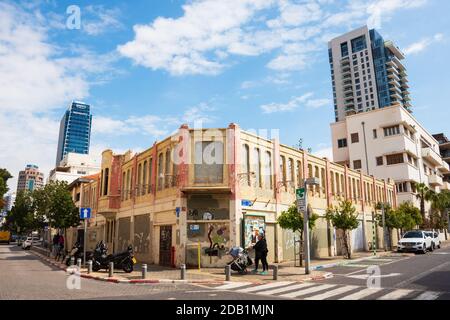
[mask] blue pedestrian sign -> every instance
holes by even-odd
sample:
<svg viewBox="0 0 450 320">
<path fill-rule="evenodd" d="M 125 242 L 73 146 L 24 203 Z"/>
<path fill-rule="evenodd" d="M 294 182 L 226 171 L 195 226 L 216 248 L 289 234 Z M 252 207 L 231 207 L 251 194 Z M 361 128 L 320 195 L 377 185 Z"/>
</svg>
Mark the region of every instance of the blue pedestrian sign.
<svg viewBox="0 0 450 320">
<path fill-rule="evenodd" d="M 90 219 L 91 217 L 91 208 L 80 208 L 80 218 L 83 219 Z"/>
</svg>

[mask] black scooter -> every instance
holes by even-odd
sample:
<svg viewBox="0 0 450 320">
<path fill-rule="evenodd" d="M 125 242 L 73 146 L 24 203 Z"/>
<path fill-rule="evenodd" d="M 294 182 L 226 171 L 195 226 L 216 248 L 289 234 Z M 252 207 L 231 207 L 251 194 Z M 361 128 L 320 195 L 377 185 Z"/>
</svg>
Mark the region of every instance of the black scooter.
<svg viewBox="0 0 450 320">
<path fill-rule="evenodd" d="M 77 263 L 78 259 L 81 259 L 83 264 L 84 259 L 84 255 L 83 248 L 79 242 L 76 242 L 67 257 L 65 261 L 65 264 L 70 267 L 71 261 L 72 256 L 74 259 L 75 264 Z M 86 258 L 88 261 L 93 259 L 93 253 L 91 252 L 86 252 Z"/>
<path fill-rule="evenodd" d="M 93 260 L 93 271 L 97 272 L 102 269 L 109 269 L 109 263 L 113 262 L 115 268 L 122 269 L 124 272 L 129 273 L 133 272 L 134 266 L 136 263 L 136 259 L 134 258 L 132 246 L 128 246 L 127 250 L 120 253 L 107 255 L 107 251 L 108 249 L 105 243 L 102 240 L 97 246 L 94 252 L 92 262 Z"/>
</svg>

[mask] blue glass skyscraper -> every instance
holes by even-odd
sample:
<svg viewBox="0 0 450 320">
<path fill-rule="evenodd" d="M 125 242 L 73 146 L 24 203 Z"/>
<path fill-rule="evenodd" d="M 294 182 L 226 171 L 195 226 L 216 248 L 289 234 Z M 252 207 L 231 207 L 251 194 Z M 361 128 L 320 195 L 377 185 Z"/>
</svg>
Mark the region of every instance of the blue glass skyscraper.
<svg viewBox="0 0 450 320">
<path fill-rule="evenodd" d="M 67 153 L 89 154 L 90 140 L 92 120 L 92 116 L 90 110 L 90 105 L 79 102 L 72 102 L 69 108 L 65 113 L 60 123 L 59 139 L 58 144 L 56 163 L 57 167 Z"/>
</svg>

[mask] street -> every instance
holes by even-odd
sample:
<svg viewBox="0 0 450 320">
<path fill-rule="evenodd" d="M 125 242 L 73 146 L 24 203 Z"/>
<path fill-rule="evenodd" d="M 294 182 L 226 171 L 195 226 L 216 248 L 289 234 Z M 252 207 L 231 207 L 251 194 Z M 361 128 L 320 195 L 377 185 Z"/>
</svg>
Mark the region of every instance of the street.
<svg viewBox="0 0 450 320">
<path fill-rule="evenodd" d="M 46 299 L 62 300 L 85 299 L 184 300 L 262 300 L 285 299 L 316 300 L 450 300 L 450 246 L 425 255 L 408 256 L 397 254 L 393 254 L 379 258 L 363 260 L 343 266 L 326 269 L 334 275 L 331 279 L 304 283 L 289 281 L 283 281 L 254 284 L 247 282 L 235 282 L 222 285 L 160 284 L 143 285 L 116 284 L 85 279 L 81 279 L 81 288 L 70 290 L 66 285 L 68 274 L 49 265 L 29 251 L 25 251 L 14 245 L 2 245 L 0 249 L 0 296 L 0 300 L 23 299 Z M 373 278 L 380 280 L 380 288 L 367 288 L 367 268 L 378 265 L 380 273 Z"/>
</svg>

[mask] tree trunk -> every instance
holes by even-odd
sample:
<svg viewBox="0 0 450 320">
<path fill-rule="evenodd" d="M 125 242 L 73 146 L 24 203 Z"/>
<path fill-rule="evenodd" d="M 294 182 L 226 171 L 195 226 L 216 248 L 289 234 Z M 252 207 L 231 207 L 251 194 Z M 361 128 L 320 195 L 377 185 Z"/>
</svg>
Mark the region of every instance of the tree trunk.
<svg viewBox="0 0 450 320">
<path fill-rule="evenodd" d="M 351 259 L 351 250 L 350 245 L 348 239 L 348 232 L 347 230 L 343 230 L 344 236 L 343 235 L 344 246 L 346 250 L 347 258 L 350 259 Z"/>
<path fill-rule="evenodd" d="M 423 221 L 423 224 L 425 224 L 426 217 L 425 216 L 425 200 L 423 195 L 420 200 L 420 208 Z"/>
</svg>

